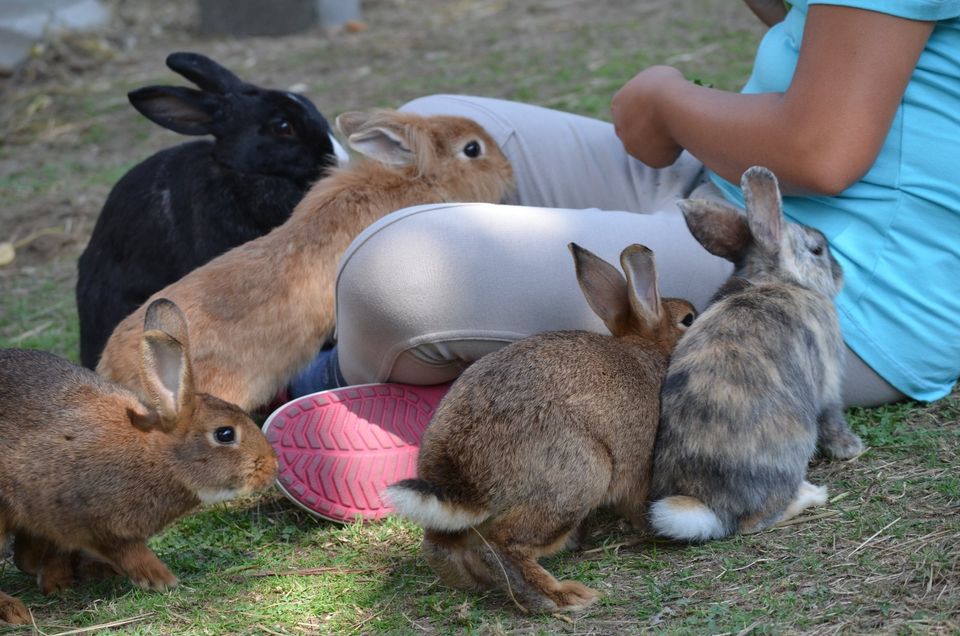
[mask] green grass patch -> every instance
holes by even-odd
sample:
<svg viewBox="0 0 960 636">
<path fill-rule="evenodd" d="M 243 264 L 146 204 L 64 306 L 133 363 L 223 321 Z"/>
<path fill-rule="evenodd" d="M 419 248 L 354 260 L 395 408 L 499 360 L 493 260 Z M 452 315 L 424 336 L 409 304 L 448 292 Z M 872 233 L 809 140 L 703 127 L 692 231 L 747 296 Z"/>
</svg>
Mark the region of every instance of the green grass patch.
<svg viewBox="0 0 960 636">
<path fill-rule="evenodd" d="M 64 272 L 63 264 L 59 267 L 45 267 L 54 277 L 49 279 L 39 278 L 36 285 L 28 288 L 11 289 L 7 286 L 0 285 L 0 291 L 5 299 L 0 308 L 0 347 L 32 348 L 53 352 L 76 362 L 78 358 L 79 331 L 75 303 L 70 289 L 65 289 L 64 277 L 72 282 L 72 272 Z"/>
</svg>

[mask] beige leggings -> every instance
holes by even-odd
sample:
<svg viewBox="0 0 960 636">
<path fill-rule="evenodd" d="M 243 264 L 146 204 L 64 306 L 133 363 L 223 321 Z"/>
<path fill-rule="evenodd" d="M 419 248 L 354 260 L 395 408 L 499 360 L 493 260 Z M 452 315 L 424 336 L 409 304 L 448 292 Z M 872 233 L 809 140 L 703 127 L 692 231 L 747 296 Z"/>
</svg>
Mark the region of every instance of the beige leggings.
<svg viewBox="0 0 960 636">
<path fill-rule="evenodd" d="M 653 170 L 626 154 L 609 123 L 529 105 L 485 98 L 443 95 L 414 100 L 402 109 L 425 114 L 455 114 L 474 118 L 488 130 L 514 165 L 518 191 L 503 205 L 469 203 L 424 205 L 398 211 L 373 224 L 354 241 L 342 259 L 337 282 L 338 353 L 341 372 L 351 384 L 391 381 L 425 385 L 448 381 L 481 356 L 532 333 L 568 328 L 607 332 L 581 295 L 566 244 L 573 241 L 617 265 L 619 252 L 629 243 L 640 242 L 654 250 L 662 295 L 689 298 L 700 310 L 733 269 L 730 263 L 706 252 L 691 236 L 675 202 L 685 197 L 722 199 L 722 195 L 704 176 L 703 165 L 686 152 L 671 168 Z M 904 398 L 852 353 L 848 352 L 845 402 L 848 406 L 882 404 Z"/>
</svg>

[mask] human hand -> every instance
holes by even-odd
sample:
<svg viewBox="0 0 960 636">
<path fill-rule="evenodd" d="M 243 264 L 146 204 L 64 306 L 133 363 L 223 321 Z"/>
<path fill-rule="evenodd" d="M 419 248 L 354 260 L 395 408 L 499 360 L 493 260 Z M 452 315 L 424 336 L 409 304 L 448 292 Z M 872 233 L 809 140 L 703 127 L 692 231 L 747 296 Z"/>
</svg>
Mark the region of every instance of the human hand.
<svg viewBox="0 0 960 636">
<path fill-rule="evenodd" d="M 677 69 L 667 66 L 652 66 L 640 72 L 625 84 L 612 98 L 611 109 L 615 131 L 628 153 L 651 167 L 659 168 L 671 165 L 680 155 L 682 148 L 671 135 L 662 112 L 660 101 L 665 94 L 688 82 Z"/>
</svg>

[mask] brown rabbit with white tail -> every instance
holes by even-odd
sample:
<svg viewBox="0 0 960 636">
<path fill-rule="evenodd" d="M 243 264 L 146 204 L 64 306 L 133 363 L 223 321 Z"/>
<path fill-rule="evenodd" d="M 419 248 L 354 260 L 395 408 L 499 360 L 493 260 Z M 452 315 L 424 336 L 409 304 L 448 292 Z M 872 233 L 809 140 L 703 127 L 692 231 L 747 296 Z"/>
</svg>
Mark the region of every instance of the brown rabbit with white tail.
<svg viewBox="0 0 960 636">
<path fill-rule="evenodd" d="M 335 120 L 352 148 L 372 159 L 352 163 L 318 182 L 298 205 L 289 220 L 269 234 L 232 249 L 154 295 L 173 299 L 187 315 L 195 341 L 194 368 L 198 389 L 250 410 L 267 403 L 316 353 L 335 324 L 335 278 L 340 257 L 352 241 L 365 227 L 392 211 L 417 204 L 459 201 L 499 202 L 513 185 L 510 163 L 484 129 L 470 119 L 444 116 L 427 117 L 392 111 L 377 111 L 370 113 L 346 112 Z M 142 307 L 118 325 L 109 340 L 97 368 L 101 374 L 124 385 L 139 388 L 136 358 L 137 325 L 142 319 Z"/>
<path fill-rule="evenodd" d="M 581 247 L 571 243 L 578 281 L 590 306 L 614 336 L 581 331 L 552 332 L 531 336 L 481 358 L 463 373 L 444 398 L 424 436 L 418 460 L 418 477 L 393 484 L 384 493 L 399 514 L 425 527 L 424 552 L 435 572 L 450 586 L 471 589 L 499 586 L 527 611 L 581 610 L 599 597 L 597 592 L 576 581 L 557 582 L 536 560 L 563 548 L 590 512 L 602 505 L 613 505 L 635 525 L 643 525 L 659 409 L 659 392 L 671 350 L 694 318 L 696 310 L 685 300 L 659 298 L 652 251 L 638 244 L 625 248 L 620 257 L 626 280 L 617 269 Z"/>
<path fill-rule="evenodd" d="M 655 532 L 678 540 L 699 541 L 724 537 L 737 532 L 756 532 L 827 500 L 826 488 L 814 486 L 805 480 L 807 467 L 818 446 L 831 457 L 850 458 L 862 451 L 863 444 L 847 425 L 842 412 L 841 383 L 845 352 L 833 299 L 842 287 L 842 272 L 821 232 L 783 220 L 780 193 L 773 173 L 756 166 L 744 172 L 741 183 L 746 203 L 746 216 L 732 206 L 704 201 L 685 201 L 680 204 L 691 232 L 707 250 L 736 264 L 734 274 L 678 346 L 671 361 L 662 396 L 662 419 L 656 445 L 650 523 Z"/>
<path fill-rule="evenodd" d="M 257 426 L 238 407 L 194 390 L 186 321 L 177 306 L 162 298 L 148 306 L 138 352 L 141 381 L 148 400 L 144 403 L 132 392 L 50 353 L 13 349 L 0 351 L 0 539 L 9 534 L 16 537 L 14 561 L 36 576 L 45 594 L 71 585 L 74 559 L 81 553 L 105 562 L 143 589 L 164 590 L 177 584 L 176 578 L 147 546 L 145 540 L 199 505 L 266 488 L 272 484 L 278 468 L 275 453 Z M 0 593 L 0 620 L 25 623 L 30 618 L 21 602 Z"/>
</svg>

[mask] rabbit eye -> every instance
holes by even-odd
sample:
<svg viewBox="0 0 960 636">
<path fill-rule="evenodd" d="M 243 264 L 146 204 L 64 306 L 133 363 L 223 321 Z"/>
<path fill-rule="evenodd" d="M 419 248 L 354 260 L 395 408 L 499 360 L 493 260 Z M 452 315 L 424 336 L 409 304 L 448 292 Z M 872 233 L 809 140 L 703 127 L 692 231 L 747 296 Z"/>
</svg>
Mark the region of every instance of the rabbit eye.
<svg viewBox="0 0 960 636">
<path fill-rule="evenodd" d="M 233 444 L 236 440 L 236 432 L 234 428 L 230 426 L 224 426 L 216 429 L 214 433 L 214 437 L 217 442 L 221 444 Z"/>
<path fill-rule="evenodd" d="M 475 158 L 481 156 L 482 148 L 479 142 L 475 141 L 470 141 L 463 147 L 463 152 L 467 157 L 471 158 Z"/>
<path fill-rule="evenodd" d="M 818 256 L 822 255 L 824 251 L 823 245 L 819 244 L 812 246 L 809 250 L 813 255 Z"/>
<path fill-rule="evenodd" d="M 695 318 L 693 313 L 689 312 L 682 318 L 680 322 L 683 326 L 687 327 L 691 326 Z"/>
<path fill-rule="evenodd" d="M 271 122 L 271 132 L 278 137 L 295 137 L 295 129 L 287 120 L 281 119 Z"/>
</svg>

